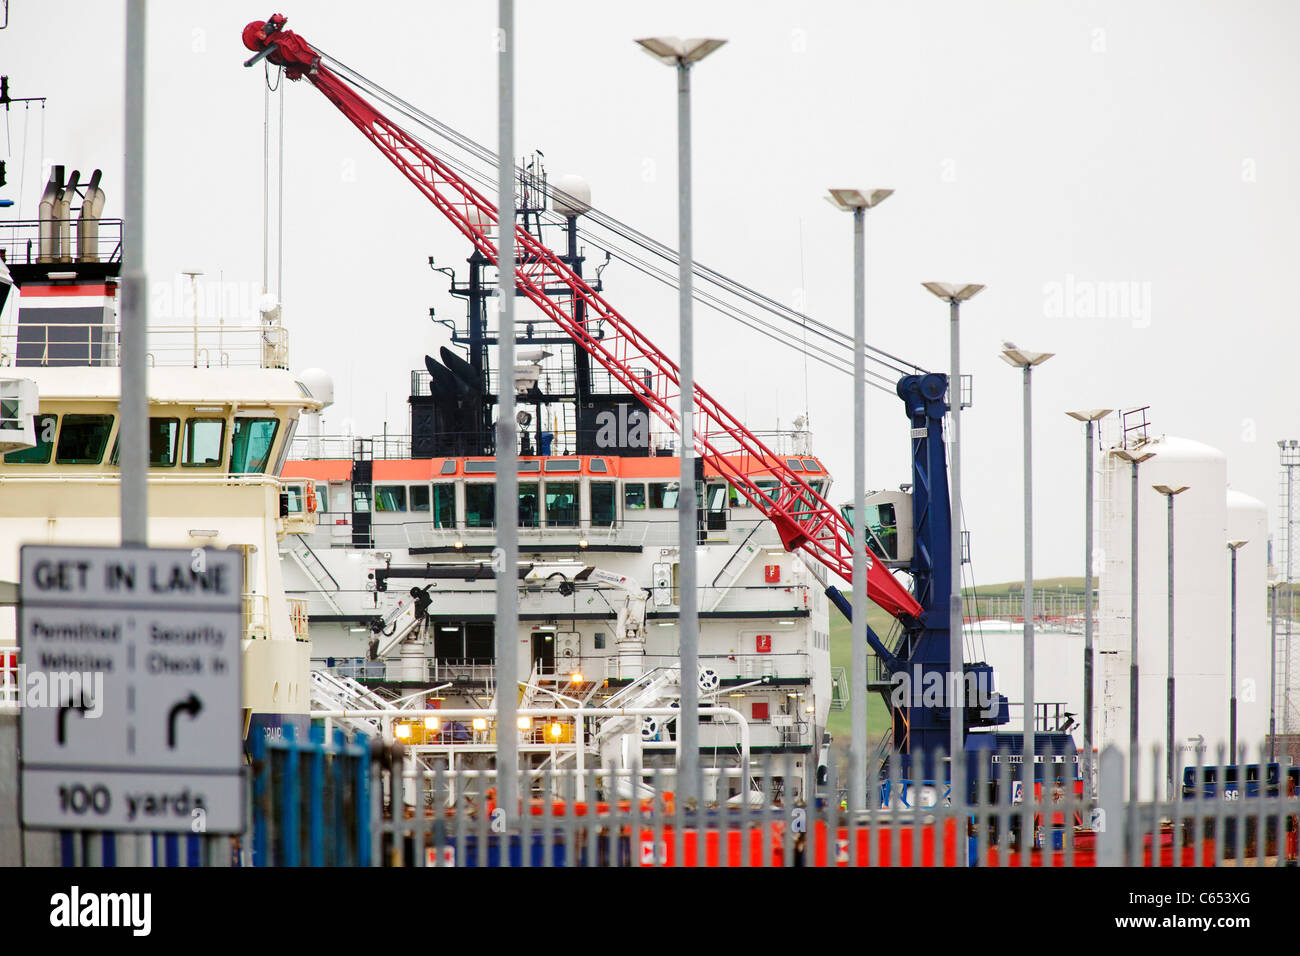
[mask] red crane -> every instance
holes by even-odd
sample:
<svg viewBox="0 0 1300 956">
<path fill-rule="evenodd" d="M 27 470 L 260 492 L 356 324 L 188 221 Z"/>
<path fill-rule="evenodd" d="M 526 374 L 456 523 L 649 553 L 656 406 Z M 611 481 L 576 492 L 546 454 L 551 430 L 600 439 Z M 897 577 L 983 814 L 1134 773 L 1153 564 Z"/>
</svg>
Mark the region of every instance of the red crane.
<svg viewBox="0 0 1300 956">
<path fill-rule="evenodd" d="M 695 452 L 773 523 L 787 551 L 802 550 L 848 582 L 852 578 L 852 529 L 837 510 L 808 485 L 807 481 L 697 384 L 693 400 Z M 679 414 L 672 404 L 680 398 L 679 367 L 524 227 L 516 225 L 517 289 L 680 436 Z M 381 114 L 351 86 L 322 63 L 320 54 L 298 35 L 285 29 L 286 18 L 280 14 L 247 24 L 241 37 L 249 50 L 279 66 L 290 80 L 305 78 L 322 92 L 491 263 L 497 264 L 497 249 L 488 234 L 498 221 L 497 207 L 419 142 Z M 881 563 L 868 555 L 868 597 L 894 617 L 919 617 L 923 608 Z M 778 481 L 777 491 L 768 494 L 755 483 L 760 479 Z M 597 339 L 587 323 L 603 324 L 604 334 Z M 585 310 L 586 322 L 579 318 L 579 302 Z M 648 380 L 639 368 L 650 368 Z"/>
</svg>

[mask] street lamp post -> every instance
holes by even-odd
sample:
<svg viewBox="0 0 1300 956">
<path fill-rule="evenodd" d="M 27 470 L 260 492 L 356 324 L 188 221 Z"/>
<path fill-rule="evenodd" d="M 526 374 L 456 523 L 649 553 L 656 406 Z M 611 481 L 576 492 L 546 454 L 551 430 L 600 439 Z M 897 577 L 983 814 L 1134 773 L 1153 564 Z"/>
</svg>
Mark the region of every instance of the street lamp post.
<svg viewBox="0 0 1300 956">
<path fill-rule="evenodd" d="M 1230 592 L 1231 614 L 1230 645 L 1230 743 L 1232 759 L 1236 764 L 1237 748 L 1237 571 L 1237 551 L 1246 544 L 1248 540 L 1234 540 L 1226 543 L 1231 555 L 1231 581 Z"/>
<path fill-rule="evenodd" d="M 948 392 L 952 431 L 950 474 L 951 535 L 950 539 L 949 676 L 950 733 L 949 738 L 950 786 L 954 794 L 964 794 L 963 766 L 960 755 L 963 748 L 964 717 L 962 700 L 958 690 L 963 687 L 963 631 L 962 580 L 960 415 L 962 402 L 961 389 L 959 323 L 960 303 L 971 299 L 985 287 L 980 284 L 925 282 L 924 287 L 933 294 L 949 302 L 950 322 L 950 358 L 951 364 Z"/>
<path fill-rule="evenodd" d="M 500 380 L 494 440 L 497 502 L 503 502 L 497 529 L 498 556 L 495 604 L 495 641 L 497 777 L 499 803 L 509 824 L 515 823 L 519 805 L 519 735 L 516 729 L 519 634 L 518 592 L 515 577 L 518 564 L 518 435 L 515 409 L 516 395 L 514 376 L 516 357 L 515 305 L 517 260 L 515 236 L 516 214 L 514 148 L 514 65 L 515 23 L 513 0 L 498 0 L 500 39 L 498 66 L 498 361 Z"/>
<path fill-rule="evenodd" d="M 1270 672 L 1269 711 L 1269 763 L 1276 762 L 1276 690 L 1277 678 L 1276 671 L 1277 649 L 1277 633 L 1278 589 L 1281 582 L 1275 579 L 1269 585 L 1271 599 Z"/>
<path fill-rule="evenodd" d="M 1130 805 L 1137 802 L 1137 783 L 1139 766 L 1138 739 L 1139 705 L 1138 694 L 1139 673 L 1138 656 L 1138 548 L 1139 534 L 1138 511 L 1138 472 L 1140 464 L 1154 456 L 1154 452 L 1136 453 L 1123 448 L 1114 452 L 1120 459 L 1129 462 L 1132 467 L 1131 498 L 1131 529 L 1130 674 L 1129 797 Z"/>
<path fill-rule="evenodd" d="M 1072 418 L 1085 424 L 1086 467 L 1085 484 L 1085 592 L 1084 599 L 1085 629 L 1084 669 L 1084 775 L 1088 793 L 1092 793 L 1095 784 L 1093 759 L 1094 741 L 1094 670 L 1095 654 L 1093 644 L 1093 608 L 1092 604 L 1094 527 L 1093 519 L 1094 423 L 1111 413 L 1111 409 L 1090 409 L 1066 413 Z"/>
<path fill-rule="evenodd" d="M 678 529 L 680 557 L 679 620 L 680 694 L 678 789 L 682 799 L 697 798 L 699 749 L 698 620 L 697 569 L 698 523 L 694 444 L 693 282 L 690 81 L 691 67 L 727 42 L 720 39 L 680 39 L 676 37 L 654 37 L 635 41 L 650 55 L 676 69 L 678 97 L 679 322 L 680 355 L 679 370 L 681 443 L 679 467 Z"/>
<path fill-rule="evenodd" d="M 1175 738 L 1175 687 L 1174 608 L 1175 604 L 1174 579 L 1174 498 L 1189 489 L 1187 485 L 1153 485 L 1155 490 L 1167 498 L 1168 557 L 1168 582 L 1167 703 L 1166 725 L 1167 737 L 1167 762 L 1166 799 L 1173 800 L 1176 761 Z"/>
<path fill-rule="evenodd" d="M 1036 725 L 1035 712 L 1035 650 L 1034 646 L 1035 632 L 1033 590 L 1032 461 L 1032 408 L 1031 385 L 1033 368 L 1047 361 L 1054 353 L 1029 351 L 1020 349 L 1007 341 L 1000 357 L 1007 363 L 1023 370 L 1024 532 L 1023 695 L 1024 719 L 1021 768 L 1034 767 Z M 1023 781 L 1023 786 L 1031 789 L 1033 781 L 1032 773 Z"/>
<path fill-rule="evenodd" d="M 865 385 L 865 212 L 893 194 L 891 189 L 860 190 L 831 188 L 827 199 L 840 210 L 852 212 L 854 235 L 854 491 L 853 504 L 854 524 L 851 650 L 852 656 L 850 762 L 852 772 L 849 795 L 851 808 L 856 811 L 866 810 L 867 736 L 866 694 L 867 682 L 866 628 L 867 604 L 867 557 L 865 523 L 866 392 Z"/>
</svg>

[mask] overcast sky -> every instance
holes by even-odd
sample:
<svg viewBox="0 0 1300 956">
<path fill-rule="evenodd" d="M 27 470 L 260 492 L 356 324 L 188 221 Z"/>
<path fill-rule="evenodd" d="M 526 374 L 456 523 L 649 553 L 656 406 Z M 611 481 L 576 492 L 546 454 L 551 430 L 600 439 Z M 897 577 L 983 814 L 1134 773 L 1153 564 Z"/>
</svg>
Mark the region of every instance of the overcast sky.
<svg viewBox="0 0 1300 956">
<path fill-rule="evenodd" d="M 974 406 L 963 418 L 965 499 L 977 581 L 1011 580 L 1021 575 L 1021 378 L 997 358 L 1002 341 L 1059 354 L 1034 374 L 1038 575 L 1082 573 L 1083 439 L 1067 408 L 1149 406 L 1154 430 L 1198 439 L 1226 452 L 1230 484 L 1276 508 L 1277 438 L 1298 437 L 1294 275 L 1300 252 L 1299 6 L 1290 2 L 969 2 L 888 3 L 558 2 L 519 2 L 517 152 L 543 149 L 551 176 L 580 172 L 601 209 L 675 246 L 675 89 L 672 74 L 632 44 L 643 35 L 721 36 L 731 41 L 694 71 L 696 259 L 849 332 L 852 313 L 851 221 L 821 199 L 829 185 L 892 187 L 897 193 L 868 218 L 868 334 L 870 342 L 932 369 L 948 367 L 947 307 L 920 288 L 924 280 L 984 282 L 989 288 L 963 310 L 963 369 L 974 374 Z M 467 244 L 314 88 L 297 82 L 286 91 L 284 311 L 295 369 L 319 365 L 334 374 L 338 396 L 326 428 L 406 431 L 406 373 L 445 340 L 427 316 L 462 314 L 426 261 L 461 264 Z M 189 267 L 261 292 L 263 71 L 242 69 L 241 27 L 272 12 L 253 3 L 152 3 L 148 35 L 148 274 L 158 289 Z M 106 216 L 121 216 L 123 3 L 12 0 L 0 56 L 13 96 L 48 96 L 43 132 L 39 111 L 14 107 L 5 118 L 9 184 L 1 193 L 33 216 L 44 160 L 105 172 Z M 301 0 L 279 8 L 311 43 L 489 146 L 496 135 L 495 2 L 348 3 Z M 838 475 L 836 501 L 851 494 L 851 379 L 803 359 L 707 310 L 697 309 L 697 380 L 757 430 L 810 410 L 818 450 Z M 608 300 L 675 357 L 676 294 L 614 264 L 605 273 Z M 896 397 L 869 391 L 868 486 L 888 488 L 909 479 L 907 424 Z"/>
</svg>

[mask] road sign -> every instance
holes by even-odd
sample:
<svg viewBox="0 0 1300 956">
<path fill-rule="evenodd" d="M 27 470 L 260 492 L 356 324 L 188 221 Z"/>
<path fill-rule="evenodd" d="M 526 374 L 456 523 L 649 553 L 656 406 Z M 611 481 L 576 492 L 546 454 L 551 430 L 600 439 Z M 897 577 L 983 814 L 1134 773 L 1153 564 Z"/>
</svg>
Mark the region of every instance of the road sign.
<svg viewBox="0 0 1300 956">
<path fill-rule="evenodd" d="M 19 631 L 23 665 L 21 677 L 22 821 L 28 828 L 170 831 L 221 833 L 243 832 L 244 816 L 241 698 L 242 560 L 238 553 L 210 550 L 29 546 L 21 548 Z"/>
</svg>

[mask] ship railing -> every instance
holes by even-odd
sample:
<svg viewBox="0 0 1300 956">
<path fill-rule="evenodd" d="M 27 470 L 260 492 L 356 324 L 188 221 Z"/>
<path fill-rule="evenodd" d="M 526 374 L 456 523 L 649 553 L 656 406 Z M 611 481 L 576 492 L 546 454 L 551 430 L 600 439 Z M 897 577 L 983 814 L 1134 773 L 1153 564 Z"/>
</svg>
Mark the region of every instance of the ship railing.
<svg viewBox="0 0 1300 956">
<path fill-rule="evenodd" d="M 237 367 L 288 368 L 289 331 L 276 323 L 238 325 L 219 322 L 206 324 L 151 324 L 149 328 L 147 361 L 150 367 L 174 367 L 211 368 Z M 36 367 L 57 366 L 117 367 L 120 362 L 120 325 L 111 321 L 79 323 L 34 321 L 29 314 L 20 321 L 10 321 L 0 327 L 0 366 Z"/>
<path fill-rule="evenodd" d="M 360 436 L 352 434 L 337 434 L 309 435 L 297 434 L 291 444 L 289 458 L 296 460 L 335 459 L 352 459 L 356 441 Z M 381 433 L 365 437 L 372 441 L 373 459 L 378 460 L 411 459 L 411 437 L 409 433 Z"/>
<path fill-rule="evenodd" d="M 86 233 L 80 232 L 70 245 L 78 250 L 76 255 L 61 255 L 43 259 L 40 255 L 40 236 L 42 220 L 14 220 L 0 223 L 0 255 L 9 266 L 48 265 L 51 271 L 66 270 L 74 264 L 101 263 L 106 265 L 120 263 L 122 258 L 123 221 L 119 218 L 102 218 L 95 220 L 99 229 L 92 243 L 88 243 Z M 44 220 L 48 228 L 49 220 Z"/>
<path fill-rule="evenodd" d="M 700 654 L 700 669 L 714 672 L 721 684 L 713 696 L 725 704 L 727 684 L 768 679 L 808 683 L 814 674 L 808 654 L 792 652 L 748 654 Z M 536 668 L 536 674 L 547 682 L 568 685 L 580 684 L 582 689 L 620 675 L 620 659 L 616 650 L 600 653 L 587 653 L 542 664 Z M 495 663 L 485 658 L 432 658 L 427 661 L 427 679 L 434 683 L 458 682 L 492 685 L 496 678 Z M 313 658 L 313 668 L 356 679 L 383 678 L 386 665 L 359 658 Z M 637 684 L 648 682 L 654 675 L 680 666 L 676 655 L 644 655 L 636 659 L 641 673 Z M 805 707 L 811 700 L 811 691 L 796 687 L 791 690 L 792 700 Z M 629 691 L 625 687 L 614 699 L 625 700 Z"/>
<path fill-rule="evenodd" d="M 254 638 L 265 638 L 269 636 L 269 602 L 266 595 L 247 593 L 243 594 L 243 630 L 245 639 Z"/>
<path fill-rule="evenodd" d="M 802 681 L 812 679 L 812 663 L 808 654 L 797 652 L 782 653 L 698 654 L 699 665 L 702 671 L 712 671 L 721 682 L 760 680 L 764 678 Z M 678 667 L 681 659 L 674 655 L 648 655 L 640 659 L 646 669 Z M 727 691 L 725 686 L 720 686 L 716 693 L 719 700 L 725 698 Z"/>
<path fill-rule="evenodd" d="M 489 684 L 495 682 L 495 663 L 481 659 L 448 659 L 431 659 L 427 660 L 429 680 L 438 683 L 456 681 Z"/>
<path fill-rule="evenodd" d="M 678 542 L 678 523 L 674 512 L 661 519 L 627 519 L 609 524 L 582 522 L 572 525 L 522 525 L 518 529 L 521 548 L 530 543 L 545 544 L 577 544 L 584 539 L 590 544 L 629 547 L 676 547 Z M 461 523 L 454 527 L 434 527 L 428 517 L 402 521 L 381 519 L 389 513 L 377 512 L 382 517 L 371 525 L 375 546 L 381 548 L 422 547 L 449 547 L 459 541 L 467 545 L 496 540 L 497 528 L 493 525 L 471 526 Z M 751 541 L 761 547 L 779 547 L 775 528 L 761 525 Z M 739 539 L 724 532 L 709 532 L 708 544 L 736 544 Z M 728 521 L 729 528 L 742 537 L 753 530 L 752 523 Z M 344 516 L 350 512 L 330 512 Z"/>
</svg>

